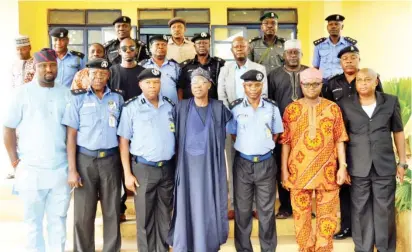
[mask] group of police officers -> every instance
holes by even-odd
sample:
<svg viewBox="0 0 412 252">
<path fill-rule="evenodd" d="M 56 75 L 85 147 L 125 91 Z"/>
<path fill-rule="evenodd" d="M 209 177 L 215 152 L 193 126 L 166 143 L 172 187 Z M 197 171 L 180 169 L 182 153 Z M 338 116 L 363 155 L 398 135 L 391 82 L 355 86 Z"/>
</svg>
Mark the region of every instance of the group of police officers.
<svg viewBox="0 0 412 252">
<path fill-rule="evenodd" d="M 57 64 L 55 86 L 71 87 L 75 73 L 87 66 L 91 86 L 84 89 L 74 89 L 62 114 L 62 124 L 67 126 L 68 182 L 74 189 L 74 251 L 95 251 L 94 222 L 98 199 L 101 203 L 104 226 L 104 251 L 120 251 L 121 243 L 120 229 L 121 211 L 120 205 L 122 178 L 127 188 L 135 193 L 137 187 L 145 187 L 146 194 L 134 196 L 138 218 L 139 248 L 145 248 L 149 251 L 166 251 L 166 244 L 155 244 L 159 240 L 164 242 L 170 220 L 173 194 L 175 145 L 173 107 L 179 100 L 193 97 L 192 88 L 192 79 L 200 76 L 210 83 L 209 98 L 219 99 L 217 89 L 220 70 L 225 64 L 224 59 L 210 56 L 210 33 L 196 34 L 190 41 L 185 38 L 186 22 L 181 18 L 175 18 L 169 21 L 172 36 L 156 35 L 149 39 L 150 49 L 140 39 L 123 48 L 121 42 L 131 38 L 131 18 L 122 15 L 112 23 L 118 37 L 104 44 L 104 58 L 90 58 L 87 64 L 83 53 L 68 50 L 68 29 L 55 27 L 50 33 Z M 290 65 L 290 59 L 285 59 L 285 46 L 286 40 L 277 36 L 278 16 L 271 11 L 260 17 L 262 36 L 250 39 L 248 59 L 264 66 L 268 76 L 257 70 L 249 70 L 240 77 L 245 83 L 245 95 L 251 98 L 261 97 L 263 77 L 273 76 L 268 81 L 269 97 L 253 105 L 265 107 L 264 119 L 248 123 L 248 127 L 262 128 L 262 132 L 256 134 L 255 128 L 249 128 L 237 133 L 238 137 L 234 148 L 240 152 L 251 153 L 234 163 L 240 167 L 247 167 L 243 162 L 259 163 L 268 159 L 276 145 L 277 134 L 283 131 L 281 114 L 275 101 L 293 90 L 293 95 L 288 102 L 302 98 L 302 93 L 294 80 L 277 91 L 273 91 L 276 85 L 276 70 Z M 359 66 L 355 59 L 350 58 L 352 53 L 359 54 L 355 40 L 341 35 L 344 17 L 337 13 L 326 18 L 329 37 L 314 41 L 313 66 L 323 71 L 324 83 L 323 94 L 326 98 L 336 101 L 355 92 L 354 79 Z M 136 89 L 140 87 L 141 93 L 124 102 L 124 90 L 110 86 L 110 70 L 112 65 L 122 64 L 122 49 L 125 53 L 133 50 L 137 64 L 144 67 L 137 76 Z M 347 190 L 341 190 L 342 229 L 334 238 L 339 239 L 350 237 L 350 201 Z M 278 185 L 281 206 L 276 218 L 288 218 L 292 214 L 289 192 Z M 232 104 L 233 117 L 250 112 L 247 102 L 242 106 L 236 106 L 243 101 L 238 100 Z M 239 205 L 252 199 L 243 197 L 241 183 L 237 180 L 235 188 Z M 257 155 L 259 148 L 266 149 L 270 146 L 270 155 Z M 147 212 L 154 207 L 149 205 L 148 196 L 158 208 L 156 212 Z M 269 245 L 276 230 L 268 227 Z M 13 157 L 13 167 L 17 167 L 21 158 Z M 259 92 L 247 90 L 250 86 L 261 87 Z M 236 126 L 232 125 L 228 132 L 236 135 Z M 34 242 L 33 251 L 44 251 Z M 239 216 L 248 219 L 248 214 L 238 212 Z M 275 197 L 274 186 L 268 197 Z M 40 59 L 45 54 L 40 53 L 35 59 Z M 245 249 L 250 245 L 243 239 Z M 345 69 L 356 69 L 346 74 Z M 291 49 L 301 50 L 300 45 Z M 257 209 L 259 213 L 264 213 L 262 209 Z M 251 234 L 246 229 L 246 237 Z M 265 214 L 257 218 L 266 218 Z M 10 128 L 17 126 L 10 123 Z M 260 176 L 268 176 L 269 172 Z"/>
</svg>

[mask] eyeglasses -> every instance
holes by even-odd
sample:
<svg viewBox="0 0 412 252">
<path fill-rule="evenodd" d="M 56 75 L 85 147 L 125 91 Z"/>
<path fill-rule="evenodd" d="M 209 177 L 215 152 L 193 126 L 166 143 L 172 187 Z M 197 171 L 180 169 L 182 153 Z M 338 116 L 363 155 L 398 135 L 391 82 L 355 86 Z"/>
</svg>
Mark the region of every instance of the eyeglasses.
<svg viewBox="0 0 412 252">
<path fill-rule="evenodd" d="M 305 88 L 316 88 L 320 86 L 321 84 L 322 86 L 322 83 L 318 83 L 314 82 L 316 83 L 305 83 L 301 85 Z"/>
<path fill-rule="evenodd" d="M 136 46 L 123 46 L 119 48 L 123 51 L 121 52 L 127 52 L 127 48 L 128 49 L 132 52 L 134 52 L 136 50 Z"/>
</svg>

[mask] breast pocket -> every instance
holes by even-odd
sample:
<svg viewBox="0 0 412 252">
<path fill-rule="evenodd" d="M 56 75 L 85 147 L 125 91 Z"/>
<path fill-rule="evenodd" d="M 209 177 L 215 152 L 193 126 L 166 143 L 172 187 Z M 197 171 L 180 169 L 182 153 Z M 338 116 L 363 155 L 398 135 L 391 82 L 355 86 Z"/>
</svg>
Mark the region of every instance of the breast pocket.
<svg viewBox="0 0 412 252">
<path fill-rule="evenodd" d="M 92 127 L 94 124 L 96 120 L 96 112 L 97 114 L 96 107 L 94 106 L 89 106 L 87 107 L 83 107 L 81 108 L 79 113 L 80 119 L 80 127 Z"/>
<path fill-rule="evenodd" d="M 328 49 L 320 49 L 319 54 L 321 58 L 321 62 L 328 62 L 330 57 L 330 50 Z"/>
<path fill-rule="evenodd" d="M 140 114 L 134 116 L 133 121 L 134 121 L 133 125 L 133 129 L 134 135 L 136 135 L 138 139 L 138 141 L 142 141 L 142 143 L 149 140 L 149 136 L 152 135 L 151 133 L 154 126 L 153 123 L 154 118 L 153 115 L 146 113 L 138 115 Z"/>
<path fill-rule="evenodd" d="M 238 128 L 237 130 L 242 131 L 244 131 L 245 130 L 249 120 L 249 116 L 246 114 L 239 114 L 236 119 L 237 120 Z"/>
<path fill-rule="evenodd" d="M 341 89 L 334 89 L 333 91 L 332 89 L 333 98 L 335 101 L 339 101 L 343 96 L 343 90 Z"/>
</svg>

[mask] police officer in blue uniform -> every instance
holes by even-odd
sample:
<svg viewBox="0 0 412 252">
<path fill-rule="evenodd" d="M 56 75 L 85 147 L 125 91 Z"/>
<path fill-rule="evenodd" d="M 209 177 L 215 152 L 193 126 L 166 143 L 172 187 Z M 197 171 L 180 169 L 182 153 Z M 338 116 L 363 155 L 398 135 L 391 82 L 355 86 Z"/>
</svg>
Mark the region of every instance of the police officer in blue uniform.
<svg viewBox="0 0 412 252">
<path fill-rule="evenodd" d="M 109 71 L 110 63 L 105 59 L 98 58 L 88 62 L 89 74 L 91 86 L 87 89 L 72 90 L 72 97 L 66 108 L 62 123 L 67 126 L 67 148 L 69 164 L 69 184 L 73 187 L 77 188 L 74 192 L 74 251 L 95 251 L 94 234 L 94 224 L 98 198 L 101 202 L 102 210 L 104 231 L 104 239 L 103 252 L 110 252 L 120 251 L 121 246 L 120 225 L 121 167 L 118 145 L 117 128 L 121 109 L 124 103 L 121 90 L 111 90 L 106 86 L 110 75 Z"/>
<path fill-rule="evenodd" d="M 338 74 L 341 74 L 343 71 L 340 64 L 339 58 L 337 58 L 338 53 L 344 48 L 351 45 L 355 45 L 357 42 L 357 40 L 347 37 L 341 36 L 341 32 L 344 26 L 343 23 L 345 17 L 338 14 L 334 14 L 329 16 L 325 19 L 328 23 L 327 24 L 327 29 L 329 34 L 329 38 L 323 37 L 313 42 L 315 46 L 313 60 L 312 65 L 316 68 L 321 70 L 323 74 L 323 79 L 325 81 Z"/>
<path fill-rule="evenodd" d="M 168 48 L 167 39 L 167 35 L 155 35 L 150 38 L 150 51 L 152 56 L 150 59 L 146 59 L 138 63 L 141 66 L 145 68 L 154 68 L 162 72 L 161 79 L 161 94 L 171 99 L 174 103 L 178 103 L 178 97 L 177 90 L 178 82 L 181 71 L 179 64 L 173 59 L 167 59 L 166 57 Z"/>
<path fill-rule="evenodd" d="M 54 28 L 48 33 L 51 37 L 53 49 L 55 50 L 57 55 L 58 69 L 58 74 L 55 82 L 57 85 L 61 85 L 70 88 L 74 77 L 77 72 L 85 67 L 85 58 L 83 53 L 71 50 L 68 50 L 69 39 L 68 36 L 68 30 L 64 28 Z"/>
<path fill-rule="evenodd" d="M 175 127 L 172 112 L 175 104 L 167 97 L 160 95 L 161 81 L 161 72 L 154 68 L 147 68 L 139 74 L 138 79 L 142 94 L 128 100 L 125 104 L 123 109 L 118 131 L 120 138 L 120 149 L 125 178 L 126 187 L 135 193 L 135 206 L 137 210 L 137 237 L 138 251 L 148 251 L 166 252 L 169 248 L 166 241 L 169 229 L 169 224 L 171 219 L 175 164 L 174 160 L 175 148 Z"/>
<path fill-rule="evenodd" d="M 228 131 L 232 136 L 235 142 L 234 146 L 236 153 L 233 169 L 234 197 L 235 219 L 235 246 L 237 251 L 253 251 L 250 239 L 252 228 L 252 210 L 253 198 L 256 197 L 256 205 L 259 218 L 259 238 L 262 251 L 275 251 L 277 246 L 276 227 L 274 211 L 274 207 L 276 196 L 276 178 L 277 168 L 273 152 L 278 135 L 283 132 L 282 120 L 277 104 L 272 100 L 261 97 L 263 85 L 262 81 L 264 76 L 262 72 L 255 70 L 249 70 L 240 77 L 244 82 L 245 97 L 235 100 L 231 105 L 231 109 L 233 117 L 228 126 Z"/>
</svg>

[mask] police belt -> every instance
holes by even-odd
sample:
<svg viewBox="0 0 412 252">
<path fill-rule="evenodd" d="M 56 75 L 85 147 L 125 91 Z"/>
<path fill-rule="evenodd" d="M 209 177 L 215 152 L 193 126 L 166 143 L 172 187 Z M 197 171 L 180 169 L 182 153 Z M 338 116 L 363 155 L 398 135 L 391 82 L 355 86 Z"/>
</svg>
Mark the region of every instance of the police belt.
<svg viewBox="0 0 412 252">
<path fill-rule="evenodd" d="M 91 150 L 81 146 L 77 146 L 77 151 L 87 156 L 98 158 L 103 158 L 105 157 L 112 156 L 118 153 L 118 147 L 116 147 L 109 149 Z"/>
<path fill-rule="evenodd" d="M 136 163 L 140 163 L 155 167 L 162 167 L 166 165 L 171 161 L 169 160 L 165 161 L 161 161 L 155 162 L 149 161 L 144 158 L 140 156 L 133 156 L 133 157 L 136 162 Z"/>
<path fill-rule="evenodd" d="M 247 155 L 240 152 L 239 153 L 240 157 L 242 157 L 242 158 L 252 162 L 255 163 L 263 162 L 264 161 L 272 157 L 273 152 L 271 151 L 267 153 L 262 155 Z"/>
</svg>

